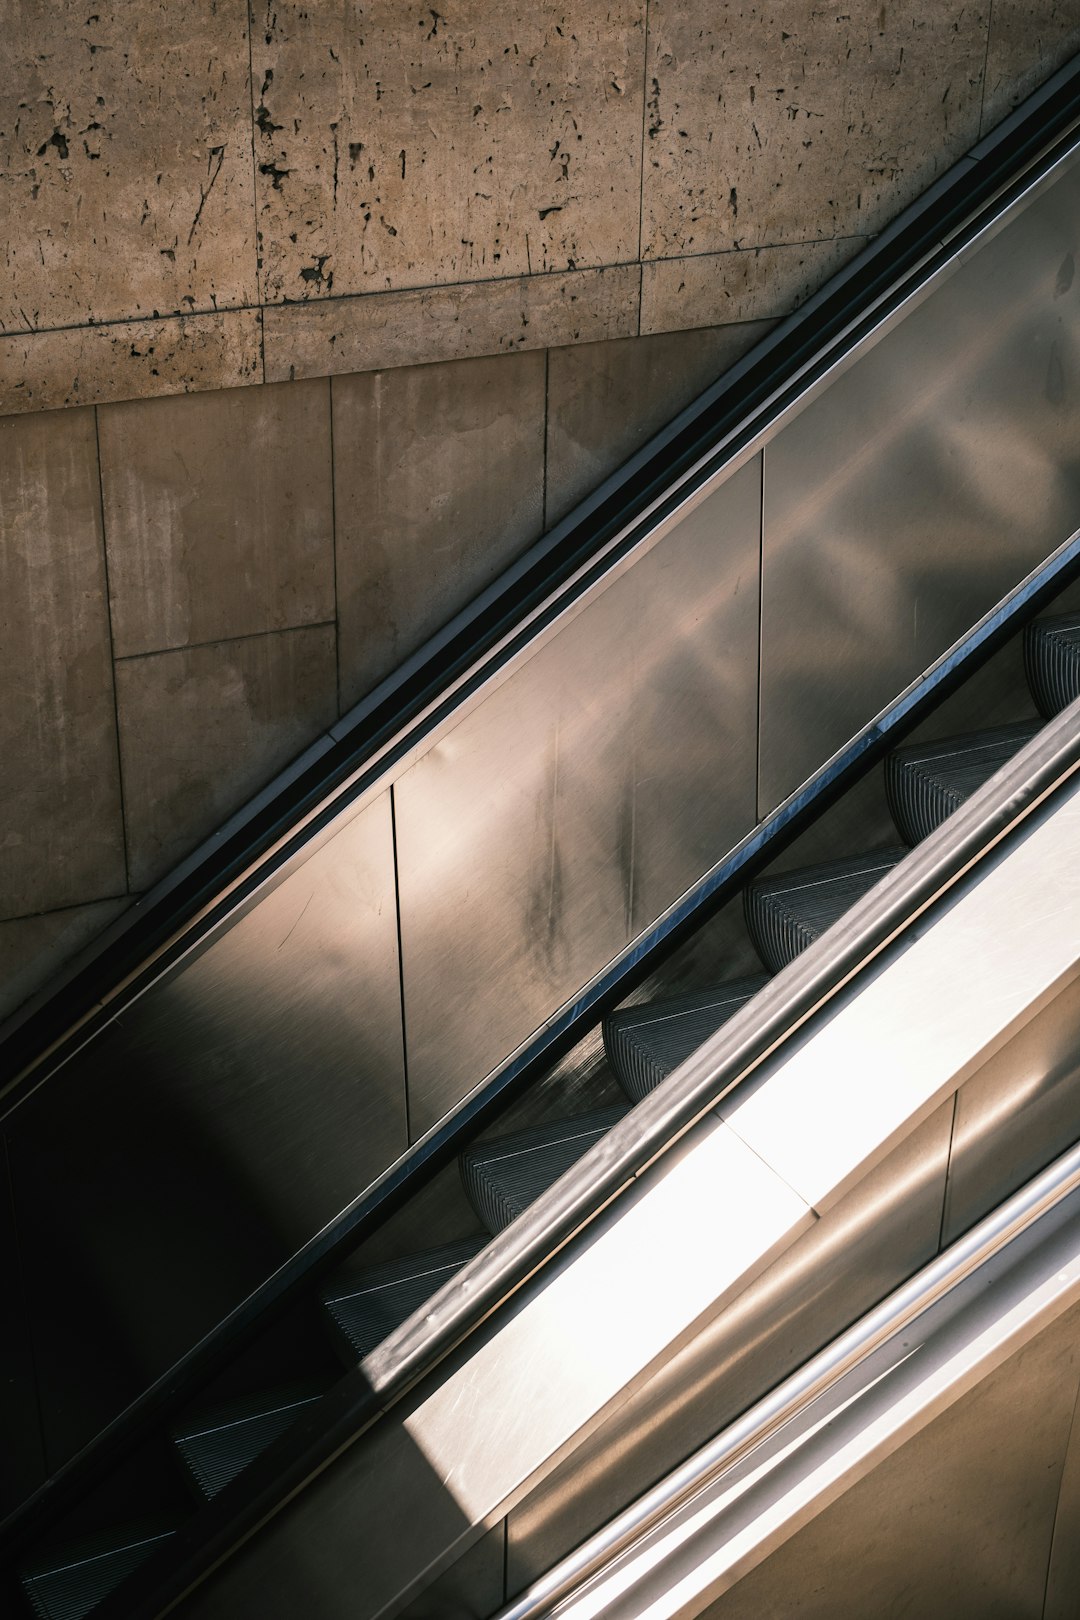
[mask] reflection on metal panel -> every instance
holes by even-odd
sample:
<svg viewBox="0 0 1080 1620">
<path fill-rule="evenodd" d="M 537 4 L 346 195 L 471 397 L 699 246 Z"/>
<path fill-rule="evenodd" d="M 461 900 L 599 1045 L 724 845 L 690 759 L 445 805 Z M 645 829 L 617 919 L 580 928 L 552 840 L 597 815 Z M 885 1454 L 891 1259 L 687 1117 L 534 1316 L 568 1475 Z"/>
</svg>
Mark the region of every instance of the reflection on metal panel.
<svg viewBox="0 0 1080 1620">
<path fill-rule="evenodd" d="M 921 1620 L 1041 1620 L 1051 1537 L 1080 1366 L 1080 1310 L 1076 1306 L 1021 1350 L 709 1606 L 681 1611 L 711 1620 L 861 1620 L 868 1616 L 918 1615 Z"/>
<path fill-rule="evenodd" d="M 116 1370 L 115 1400 L 137 1393 L 404 1149 L 406 1139 L 389 795 L 383 794 L 182 971 L 152 988 L 30 1104 L 11 1137 L 19 1226 L 28 1245 L 35 1343 L 55 1345 L 75 1383 L 88 1358 Z M 76 1367 L 70 1366 L 70 1313 L 85 1294 L 79 1333 L 99 1339 L 98 1353 L 85 1341 Z M 66 1307 L 55 1301 L 58 1267 L 65 1277 Z M 60 1411 L 68 1397 L 57 1389 L 46 1401 Z"/>
<path fill-rule="evenodd" d="M 404 775 L 395 788 L 411 1123 L 414 1137 L 434 1123 L 753 824 L 753 760 L 756 695 L 760 463 L 755 459 L 702 502 Z"/>
<path fill-rule="evenodd" d="M 1080 445 L 1075 432 L 1080 392 L 1080 169 L 1075 163 L 1001 232 L 970 256 L 923 303 L 853 364 L 766 448 L 764 485 L 760 809 L 766 813 L 938 656 L 1021 576 L 1075 529 L 1080 503 Z"/>
<path fill-rule="evenodd" d="M 837 1207 L 811 1227 L 698 1336 L 665 1364 L 508 1516 L 507 1578 L 509 1595 L 533 1581 L 676 1465 L 862 1314 L 934 1256 L 938 1246 L 952 1115 L 951 1100 L 915 1131 Z"/>
<path fill-rule="evenodd" d="M 965 1231 L 996 1202 L 1008 1196 L 1080 1137 L 1080 980 L 1070 985 L 1001 1051 L 958 1093 L 945 1211 L 944 1240 L 948 1243 Z"/>
</svg>

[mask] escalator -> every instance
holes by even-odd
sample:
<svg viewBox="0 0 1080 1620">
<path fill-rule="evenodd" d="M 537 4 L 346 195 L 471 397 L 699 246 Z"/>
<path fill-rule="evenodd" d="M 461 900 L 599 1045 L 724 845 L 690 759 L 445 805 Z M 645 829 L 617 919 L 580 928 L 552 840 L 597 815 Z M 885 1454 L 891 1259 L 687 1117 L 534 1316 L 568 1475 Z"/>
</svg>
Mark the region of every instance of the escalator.
<svg viewBox="0 0 1080 1620">
<path fill-rule="evenodd" d="M 748 1019 L 768 1046 L 767 1005 L 793 1020 L 791 964 L 910 869 L 911 851 L 1018 760 L 1032 762 L 1080 690 L 1080 451 L 1080 285 L 1073 282 L 1080 203 L 1080 68 L 1067 69 L 789 325 L 779 331 L 340 728 L 5 1035 L 5 1149 L 13 1239 L 11 1421 L 39 1431 L 45 1478 L 23 1490 L 0 1531 L 12 1609 L 48 1618 L 246 1611 L 214 1575 L 345 1452 L 387 1426 L 401 1400 L 441 1377 L 579 1232 L 707 1114 L 697 1093 L 680 1116 L 653 1104 L 703 1047 Z M 391 1587 L 339 1594 L 351 1613 L 404 1613 L 420 1575 L 434 1579 L 498 1517 L 497 1496 L 424 1556 L 405 1548 Z"/>
</svg>

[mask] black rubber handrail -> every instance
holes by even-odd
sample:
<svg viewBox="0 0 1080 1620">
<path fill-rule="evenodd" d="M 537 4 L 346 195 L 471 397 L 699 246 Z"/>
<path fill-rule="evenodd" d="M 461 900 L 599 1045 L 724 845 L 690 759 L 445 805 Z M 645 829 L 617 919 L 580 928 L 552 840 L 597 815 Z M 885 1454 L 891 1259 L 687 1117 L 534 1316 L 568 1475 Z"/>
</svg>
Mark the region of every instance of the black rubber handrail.
<svg viewBox="0 0 1080 1620">
<path fill-rule="evenodd" d="M 948 255 L 957 238 L 1010 183 L 1023 184 L 1026 170 L 1080 118 L 1080 59 L 1075 59 L 960 162 L 797 313 L 786 321 L 609 481 L 493 584 L 310 751 L 311 762 L 283 775 L 279 791 L 259 798 L 170 878 L 129 910 L 54 993 L 37 997 L 0 1027 L 0 1118 L 35 1089 L 45 1057 L 52 1066 L 220 921 L 343 808 L 342 787 L 353 798 L 371 784 L 364 764 L 377 758 L 381 774 L 518 650 L 517 641 L 505 639 L 531 614 L 530 636 L 580 596 L 593 581 L 588 566 L 603 553 L 607 567 L 616 536 L 621 553 L 640 542 L 638 522 L 647 511 L 649 530 L 663 517 L 663 496 L 677 484 L 679 501 L 755 435 L 835 361 L 837 347 L 854 347 L 860 322 L 878 319 L 933 272 L 926 256 Z"/>
<path fill-rule="evenodd" d="M 917 918 L 927 921 L 979 875 L 980 864 L 1026 832 L 1033 819 L 1050 812 L 1080 774 L 1080 698 L 1059 715 L 823 935 L 788 965 L 656 1089 L 610 1129 L 588 1153 L 361 1363 L 176 1534 L 159 1559 L 145 1566 L 95 1612 L 95 1620 L 158 1620 L 389 1412 L 454 1350 L 485 1325 L 558 1250 L 579 1234 L 641 1173 L 649 1167 L 898 941 Z"/>
<path fill-rule="evenodd" d="M 584 1030 L 658 966 L 663 958 L 910 728 L 1080 569 L 1080 539 L 1064 546 L 991 615 L 747 839 L 581 996 L 454 1113 L 273 1276 L 0 1526 L 0 1550 L 6 1557 L 25 1548 L 51 1527 L 74 1501 L 157 1425 L 188 1402 L 220 1367 L 446 1164 L 526 1085 L 579 1039 Z M 1069 145 L 1063 134 L 1080 118 L 1080 61 L 1061 74 L 988 144 L 984 156 L 967 158 L 930 199 L 886 234 L 899 249 L 902 273 L 894 265 L 886 296 L 876 289 L 886 281 L 884 265 L 876 278 L 847 272 L 823 292 L 808 315 L 761 356 L 749 356 L 744 371 L 748 393 L 731 397 L 729 384 L 709 392 L 717 399 L 685 414 L 693 420 L 668 435 L 680 465 L 699 463 L 706 419 L 725 443 L 717 458 L 698 467 L 698 483 L 763 429 L 763 413 L 747 402 L 767 391 L 769 420 L 838 358 L 838 339 L 817 355 L 814 366 L 795 367 L 824 308 L 844 317 L 842 353 L 906 299 L 1041 171 L 1056 162 Z M 633 471 L 598 505 L 601 512 L 638 480 L 641 504 L 660 479 L 660 463 L 673 475 L 664 450 L 646 450 Z M 568 596 L 552 598 L 546 577 L 548 608 L 521 633 L 527 637 L 567 606 Z M 364 790 L 354 751 L 339 763 L 339 776 L 354 775 L 349 794 Z M 305 824 L 301 843 L 342 807 L 336 799 Z M 360 724 L 375 723 L 390 698 L 375 695 Z M 489 610 L 509 613 L 514 591 L 496 592 Z M 326 799 L 326 756 L 312 767 Z M 372 731 L 369 753 L 401 718 Z M 637 545 L 643 530 L 630 528 L 621 548 Z M 580 538 L 597 514 L 593 513 L 566 536 Z M 424 659 L 400 690 L 434 666 Z M 292 790 L 260 813 L 272 819 Z M 275 863 L 293 852 L 288 841 L 275 851 Z M 588 573 L 574 580 L 574 595 L 588 587 Z M 663 517 L 663 506 L 649 514 L 648 529 Z M 200 918 L 200 929 L 217 919 L 213 909 Z M 415 746 L 416 732 L 406 733 L 400 748 Z M 422 724 L 437 724 L 443 711 L 436 709 Z M 477 683 L 491 672 L 481 667 L 473 677 Z M 236 904 L 236 889 L 221 906 Z M 468 683 L 448 701 L 459 702 Z M 249 881 L 265 877 L 265 864 Z M 513 656 L 514 642 L 499 657 Z"/>
</svg>

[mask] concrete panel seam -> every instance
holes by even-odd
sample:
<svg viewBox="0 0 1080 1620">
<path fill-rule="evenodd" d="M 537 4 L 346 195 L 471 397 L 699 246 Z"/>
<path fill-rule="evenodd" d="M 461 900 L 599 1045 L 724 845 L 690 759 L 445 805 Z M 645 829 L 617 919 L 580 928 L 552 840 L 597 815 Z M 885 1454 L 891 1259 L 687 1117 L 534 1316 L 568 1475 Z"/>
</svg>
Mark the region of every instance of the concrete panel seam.
<svg viewBox="0 0 1080 1620">
<path fill-rule="evenodd" d="M 131 892 L 131 875 L 128 854 L 127 806 L 125 794 L 115 667 L 116 663 L 112 622 L 113 608 L 109 568 L 100 438 L 99 410 L 94 405 L 94 435 L 101 545 L 106 601 L 106 624 L 113 710 L 113 732 L 120 801 L 120 818 L 126 891 Z"/>
</svg>

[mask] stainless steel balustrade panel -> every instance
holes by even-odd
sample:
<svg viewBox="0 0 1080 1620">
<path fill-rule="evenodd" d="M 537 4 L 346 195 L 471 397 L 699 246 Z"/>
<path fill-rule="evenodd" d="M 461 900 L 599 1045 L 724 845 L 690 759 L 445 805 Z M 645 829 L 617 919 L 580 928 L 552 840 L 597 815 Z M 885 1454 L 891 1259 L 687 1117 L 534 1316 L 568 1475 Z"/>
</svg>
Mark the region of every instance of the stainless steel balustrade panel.
<svg viewBox="0 0 1080 1620">
<path fill-rule="evenodd" d="M 12 1165 L 51 1466 L 164 1369 L 371 1180 L 407 1144 L 389 794 L 359 813 L 200 956 L 150 990 L 61 1072 L 18 1117 L 11 1141 Z M 86 1379 L 88 1364 L 103 1376 Z"/>
<path fill-rule="evenodd" d="M 1072 1308 L 782 1545 L 715 1602 L 679 1611 L 711 1620 L 880 1620 L 916 1615 L 921 1620 L 1041 1620 L 1055 1516 L 1080 1371 L 1080 1307 Z"/>
<path fill-rule="evenodd" d="M 1080 1138 L 1080 980 L 1067 988 L 958 1092 L 942 1240 L 952 1242 L 997 1203 L 1009 1195 Z"/>
<path fill-rule="evenodd" d="M 696 1337 L 666 1363 L 575 1450 L 508 1517 L 507 1574 L 509 1596 L 529 1585 L 698 1448 L 706 1438 L 725 1426 L 938 1253 L 953 1109 L 952 1100 L 943 1105 L 829 1214 L 817 1222 Z"/>
<path fill-rule="evenodd" d="M 754 824 L 760 462 L 756 457 L 702 501 L 402 776 L 395 788 L 410 1115 L 413 1137 L 432 1125 Z"/>
<path fill-rule="evenodd" d="M 1080 273 L 1080 163 L 1074 158 L 1064 172 L 824 390 L 766 447 L 763 511 L 760 808 L 764 815 L 820 765 L 1080 523 Z"/>
</svg>

